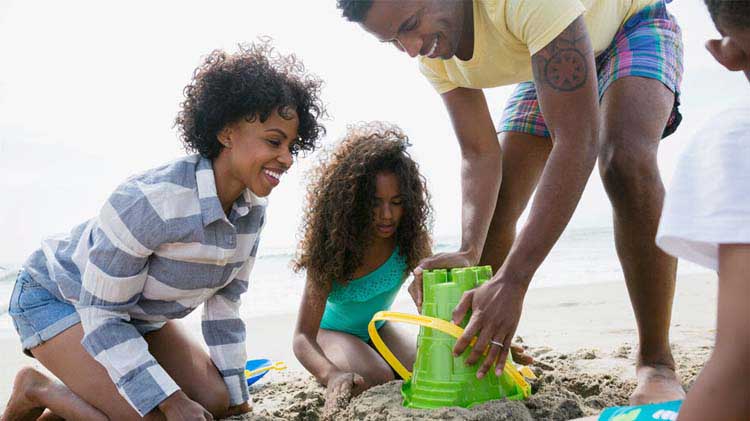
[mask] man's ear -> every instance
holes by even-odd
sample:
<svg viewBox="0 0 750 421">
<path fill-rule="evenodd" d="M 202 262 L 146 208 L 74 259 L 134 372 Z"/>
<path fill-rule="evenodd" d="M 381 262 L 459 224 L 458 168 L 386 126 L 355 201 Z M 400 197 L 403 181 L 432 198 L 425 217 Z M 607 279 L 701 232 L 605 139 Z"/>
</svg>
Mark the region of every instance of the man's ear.
<svg viewBox="0 0 750 421">
<path fill-rule="evenodd" d="M 747 70 L 750 66 L 750 58 L 746 52 L 730 37 L 723 37 L 725 38 L 706 41 L 706 47 L 716 60 L 730 71 L 734 71 Z"/>
</svg>

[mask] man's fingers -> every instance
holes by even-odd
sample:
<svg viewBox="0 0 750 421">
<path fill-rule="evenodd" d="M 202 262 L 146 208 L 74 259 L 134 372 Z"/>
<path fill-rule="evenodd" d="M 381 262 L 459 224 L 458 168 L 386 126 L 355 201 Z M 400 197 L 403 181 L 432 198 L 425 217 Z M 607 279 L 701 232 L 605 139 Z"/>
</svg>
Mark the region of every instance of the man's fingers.
<svg viewBox="0 0 750 421">
<path fill-rule="evenodd" d="M 459 337 L 453 349 L 454 356 L 458 356 L 461 355 L 469 344 L 479 329 L 476 319 L 472 317 L 463 333 L 460 338 Z"/>
<path fill-rule="evenodd" d="M 466 364 L 472 365 L 479 361 L 487 347 L 490 343 L 491 338 L 496 336 L 495 330 L 489 323 L 485 323 L 479 328 L 480 330 L 476 343 L 474 345 L 470 354 L 466 360 Z"/>
<path fill-rule="evenodd" d="M 471 308 L 474 294 L 474 290 L 471 290 L 464 293 L 461 298 L 458 304 L 455 308 L 452 314 L 452 320 L 455 325 L 460 325 L 464 318 L 468 310 Z"/>
<path fill-rule="evenodd" d="M 508 334 L 505 341 L 503 341 L 503 349 L 501 350 L 495 370 L 496 375 L 500 376 L 504 369 L 508 354 L 510 352 L 512 333 Z"/>
<path fill-rule="evenodd" d="M 494 344 L 490 341 L 487 354 L 484 358 L 481 365 L 478 369 L 477 374 L 477 378 L 481 378 L 485 376 L 495 362 L 501 350 L 501 347 Z"/>
</svg>

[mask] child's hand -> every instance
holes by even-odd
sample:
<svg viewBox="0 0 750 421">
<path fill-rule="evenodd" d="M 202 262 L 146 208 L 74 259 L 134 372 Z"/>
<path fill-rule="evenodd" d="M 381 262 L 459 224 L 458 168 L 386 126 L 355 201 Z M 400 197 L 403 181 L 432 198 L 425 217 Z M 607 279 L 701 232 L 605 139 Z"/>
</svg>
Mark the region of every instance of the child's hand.
<svg viewBox="0 0 750 421">
<path fill-rule="evenodd" d="M 471 266 L 477 263 L 475 258 L 469 253 L 465 251 L 458 251 L 450 253 L 441 253 L 422 259 L 413 271 L 414 279 L 408 290 L 414 301 L 420 314 L 422 310 L 423 291 L 422 284 L 422 274 L 424 270 L 454 268 Z"/>
<path fill-rule="evenodd" d="M 516 344 L 511 344 L 511 353 L 513 362 L 523 365 L 529 365 L 534 362 L 534 358 L 530 355 L 525 353 L 525 349 L 523 346 Z"/>
<path fill-rule="evenodd" d="M 348 404 L 351 398 L 363 392 L 367 386 L 363 377 L 355 373 L 347 372 L 341 372 L 334 375 L 329 379 L 325 396 L 325 404 L 322 413 L 322 419 L 330 419 L 334 418 L 338 411 L 345 408 Z"/>
</svg>

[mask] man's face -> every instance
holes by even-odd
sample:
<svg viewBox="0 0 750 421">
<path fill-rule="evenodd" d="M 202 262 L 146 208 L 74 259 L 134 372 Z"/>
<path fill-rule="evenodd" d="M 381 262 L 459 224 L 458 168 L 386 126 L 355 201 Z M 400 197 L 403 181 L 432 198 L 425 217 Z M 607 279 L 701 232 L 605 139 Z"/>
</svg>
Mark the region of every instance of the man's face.
<svg viewBox="0 0 750 421">
<path fill-rule="evenodd" d="M 382 42 L 389 42 L 412 57 L 421 56 L 436 58 L 449 59 L 455 55 L 461 39 L 464 20 L 464 2 L 457 0 L 412 0 L 404 1 L 382 0 L 374 0 L 365 20 L 360 24 L 366 31 L 372 34 Z"/>
</svg>

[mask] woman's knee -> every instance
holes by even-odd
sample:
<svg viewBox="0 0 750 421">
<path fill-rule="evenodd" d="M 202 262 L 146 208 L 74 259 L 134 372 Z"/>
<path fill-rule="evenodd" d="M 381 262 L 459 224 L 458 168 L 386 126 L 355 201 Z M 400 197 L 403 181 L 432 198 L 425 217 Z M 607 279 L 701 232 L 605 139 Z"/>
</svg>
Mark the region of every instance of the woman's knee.
<svg viewBox="0 0 750 421">
<path fill-rule="evenodd" d="M 227 413 L 230 406 L 230 398 L 228 390 L 224 384 L 219 387 L 213 387 L 207 388 L 193 399 L 202 406 L 214 416 L 214 418 L 223 418 Z"/>
</svg>

